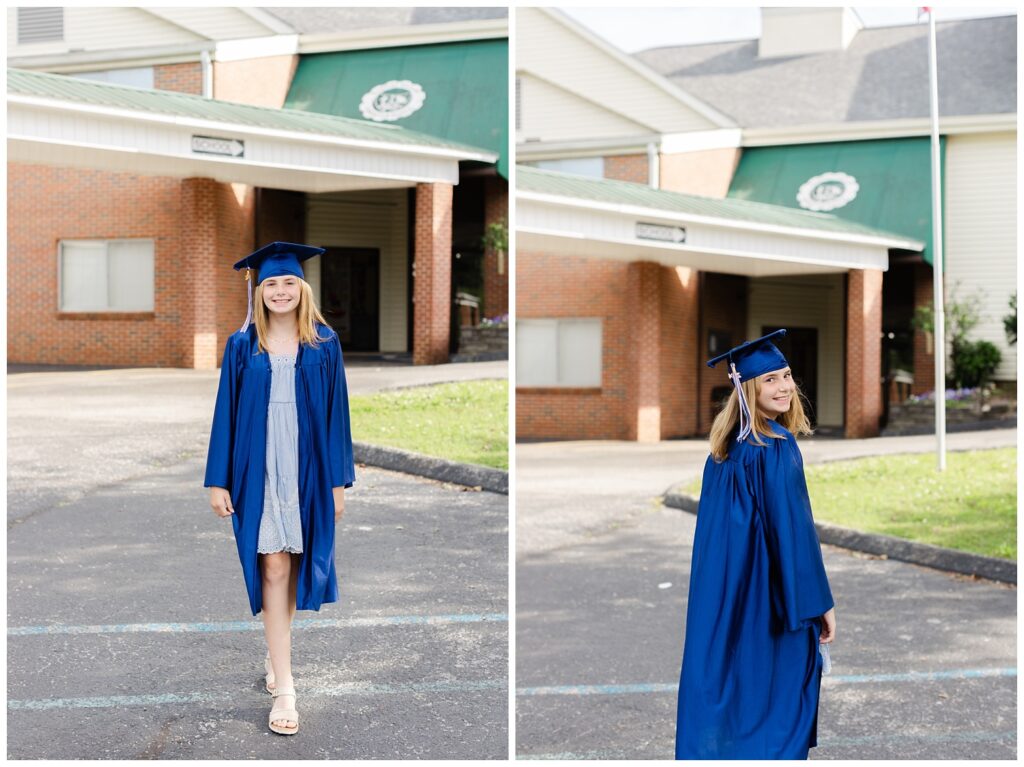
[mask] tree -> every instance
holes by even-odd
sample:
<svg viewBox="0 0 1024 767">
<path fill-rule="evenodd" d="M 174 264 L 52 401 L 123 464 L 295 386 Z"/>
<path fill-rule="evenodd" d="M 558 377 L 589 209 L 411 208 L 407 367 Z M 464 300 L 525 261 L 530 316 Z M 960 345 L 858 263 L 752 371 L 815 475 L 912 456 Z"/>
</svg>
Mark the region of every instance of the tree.
<svg viewBox="0 0 1024 767">
<path fill-rule="evenodd" d="M 1008 343 L 1012 346 L 1016 344 L 1017 336 L 1017 295 L 1015 291 L 1009 299 L 1008 303 L 1011 310 L 1011 313 L 1003 317 L 1004 328 Z"/>
</svg>

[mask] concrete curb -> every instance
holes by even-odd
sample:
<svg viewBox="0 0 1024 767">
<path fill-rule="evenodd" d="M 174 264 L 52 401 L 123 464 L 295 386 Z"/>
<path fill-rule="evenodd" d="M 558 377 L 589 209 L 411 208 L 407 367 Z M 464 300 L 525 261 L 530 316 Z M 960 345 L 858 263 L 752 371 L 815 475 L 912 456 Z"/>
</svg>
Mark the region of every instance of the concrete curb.
<svg viewBox="0 0 1024 767">
<path fill-rule="evenodd" d="M 354 461 L 377 467 L 471 487 L 478 487 L 487 491 L 508 495 L 508 472 L 488 467 L 450 461 L 394 448 L 353 441 Z"/>
<path fill-rule="evenodd" d="M 815 522 L 819 538 L 823 543 L 941 570 L 979 577 L 1017 585 L 1017 567 L 1015 562 L 961 551 L 880 534 L 864 532 L 822 522 Z M 696 514 L 699 499 L 687 494 L 670 491 L 662 497 L 664 505 Z"/>
</svg>

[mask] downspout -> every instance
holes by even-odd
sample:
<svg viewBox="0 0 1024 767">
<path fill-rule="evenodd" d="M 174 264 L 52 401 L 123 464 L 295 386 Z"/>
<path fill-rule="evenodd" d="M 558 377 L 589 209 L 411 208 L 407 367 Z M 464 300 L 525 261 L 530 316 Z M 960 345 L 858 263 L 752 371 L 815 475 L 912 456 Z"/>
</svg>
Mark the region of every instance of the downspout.
<svg viewBox="0 0 1024 767">
<path fill-rule="evenodd" d="M 213 72 L 210 51 L 205 49 L 201 51 L 202 79 L 202 95 L 204 98 L 213 99 Z"/>
<path fill-rule="evenodd" d="M 651 188 L 656 189 L 660 188 L 660 160 L 657 145 L 653 142 L 648 142 L 647 147 L 649 178 L 648 183 Z"/>
</svg>

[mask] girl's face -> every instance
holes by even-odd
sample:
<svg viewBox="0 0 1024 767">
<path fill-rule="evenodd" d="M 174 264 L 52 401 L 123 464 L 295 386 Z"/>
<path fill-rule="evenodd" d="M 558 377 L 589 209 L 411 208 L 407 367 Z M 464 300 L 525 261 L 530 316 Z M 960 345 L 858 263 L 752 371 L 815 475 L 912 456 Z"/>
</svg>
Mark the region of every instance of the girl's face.
<svg viewBox="0 0 1024 767">
<path fill-rule="evenodd" d="M 757 397 L 757 404 L 760 409 L 768 418 L 775 419 L 779 414 L 787 412 L 790 408 L 796 388 L 792 378 L 791 368 L 787 367 L 782 369 L 770 372 L 758 378 L 759 390 Z"/>
<path fill-rule="evenodd" d="M 263 291 L 262 295 L 265 306 L 274 314 L 286 314 L 295 310 L 298 306 L 301 290 L 299 279 L 291 274 L 265 279 L 262 284 Z"/>
</svg>

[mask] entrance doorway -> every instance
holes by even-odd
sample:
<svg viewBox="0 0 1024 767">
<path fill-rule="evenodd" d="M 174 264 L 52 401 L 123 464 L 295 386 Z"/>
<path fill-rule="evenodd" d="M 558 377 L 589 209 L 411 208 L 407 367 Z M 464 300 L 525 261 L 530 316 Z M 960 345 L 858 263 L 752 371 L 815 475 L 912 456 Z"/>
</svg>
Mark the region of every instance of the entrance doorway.
<svg viewBox="0 0 1024 767">
<path fill-rule="evenodd" d="M 817 422 L 818 400 L 817 363 L 818 353 L 818 328 L 800 328 L 788 327 L 786 336 L 772 340 L 789 362 L 794 378 L 810 407 L 810 411 L 807 415 L 813 428 Z M 760 334 L 765 335 L 778 329 L 778 326 L 763 326 Z"/>
<path fill-rule="evenodd" d="M 379 351 L 379 306 L 380 254 L 379 249 L 365 248 L 329 248 L 321 258 L 321 310 L 329 325 L 337 332 L 343 348 L 347 351 Z"/>
</svg>

